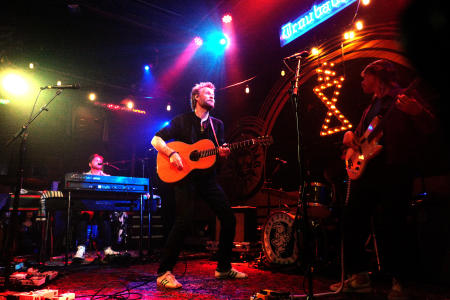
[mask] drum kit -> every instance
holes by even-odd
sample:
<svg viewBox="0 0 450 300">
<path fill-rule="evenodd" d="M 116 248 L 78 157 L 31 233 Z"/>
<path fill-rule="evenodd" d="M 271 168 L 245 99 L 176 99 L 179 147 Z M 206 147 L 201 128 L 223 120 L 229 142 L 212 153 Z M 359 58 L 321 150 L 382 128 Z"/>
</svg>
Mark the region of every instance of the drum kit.
<svg viewBox="0 0 450 300">
<path fill-rule="evenodd" d="M 296 232 L 296 227 L 295 220 L 297 207 L 291 208 L 286 207 L 275 210 L 268 217 L 264 225 L 262 235 L 262 246 L 266 262 L 277 265 L 290 265 L 298 262 L 299 257 L 301 250 L 298 249 L 298 235 Z M 313 233 L 321 232 L 321 225 L 322 221 L 329 217 L 331 213 L 330 207 L 333 196 L 332 189 L 326 184 L 319 182 L 309 182 L 305 188 L 305 193 L 309 223 Z M 314 248 L 316 255 L 320 255 L 322 249 L 318 249 L 322 244 L 323 234 L 314 234 Z M 303 218 L 300 214 L 299 218 Z"/>
</svg>

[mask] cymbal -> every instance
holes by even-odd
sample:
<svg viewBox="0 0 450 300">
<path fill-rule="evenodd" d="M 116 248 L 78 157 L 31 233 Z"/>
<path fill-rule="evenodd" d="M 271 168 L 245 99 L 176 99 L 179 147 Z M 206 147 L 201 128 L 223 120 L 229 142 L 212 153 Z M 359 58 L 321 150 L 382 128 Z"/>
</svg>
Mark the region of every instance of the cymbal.
<svg viewBox="0 0 450 300">
<path fill-rule="evenodd" d="M 262 188 L 260 192 L 267 193 L 270 195 L 276 196 L 282 198 L 287 198 L 293 200 L 297 199 L 298 197 L 298 193 L 297 191 L 287 192 L 281 189 L 266 188 Z"/>
</svg>

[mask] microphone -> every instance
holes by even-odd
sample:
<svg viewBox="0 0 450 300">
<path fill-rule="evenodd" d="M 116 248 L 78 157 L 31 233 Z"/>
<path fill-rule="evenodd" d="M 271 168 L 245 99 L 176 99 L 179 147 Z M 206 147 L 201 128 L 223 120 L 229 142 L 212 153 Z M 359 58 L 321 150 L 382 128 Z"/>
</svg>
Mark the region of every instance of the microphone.
<svg viewBox="0 0 450 300">
<path fill-rule="evenodd" d="M 40 87 L 41 90 L 48 89 L 80 89 L 80 85 L 77 83 L 73 84 L 63 85 L 50 85 L 42 87 Z"/>
<path fill-rule="evenodd" d="M 298 57 L 304 58 L 308 56 L 310 55 L 308 54 L 310 54 L 308 50 L 304 50 L 304 51 L 299 52 L 292 55 L 284 58 L 284 60 L 292 59 L 293 58 L 300 58 Z"/>
<path fill-rule="evenodd" d="M 275 160 L 283 164 L 287 164 L 287 161 L 285 160 L 280 159 L 279 157 L 275 157 Z"/>
</svg>

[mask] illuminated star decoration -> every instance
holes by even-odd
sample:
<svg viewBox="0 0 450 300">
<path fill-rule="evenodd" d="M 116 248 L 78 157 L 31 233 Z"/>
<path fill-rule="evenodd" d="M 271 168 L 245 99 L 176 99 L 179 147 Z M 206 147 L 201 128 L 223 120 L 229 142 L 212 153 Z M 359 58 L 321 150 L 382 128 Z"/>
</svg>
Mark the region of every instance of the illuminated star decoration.
<svg viewBox="0 0 450 300">
<path fill-rule="evenodd" d="M 347 130 L 353 127 L 353 126 L 343 114 L 338 110 L 336 106 L 344 78 L 343 76 L 338 77 L 333 69 L 335 63 L 330 63 L 324 62 L 320 67 L 315 70 L 318 75 L 318 85 L 314 87 L 313 91 L 328 109 L 328 110 L 323 123 L 320 134 L 322 136 L 330 135 L 338 132 Z M 331 117 L 334 115 L 337 120 L 340 124 L 330 128 Z"/>
</svg>

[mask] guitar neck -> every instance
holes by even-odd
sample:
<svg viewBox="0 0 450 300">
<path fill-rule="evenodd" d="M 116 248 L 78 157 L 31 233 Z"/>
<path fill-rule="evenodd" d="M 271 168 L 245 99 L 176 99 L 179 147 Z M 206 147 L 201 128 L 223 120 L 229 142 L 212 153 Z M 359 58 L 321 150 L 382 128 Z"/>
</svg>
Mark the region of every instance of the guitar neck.
<svg viewBox="0 0 450 300">
<path fill-rule="evenodd" d="M 393 102 L 386 113 L 385 113 L 377 127 L 369 134 L 367 138 L 369 142 L 382 131 L 384 126 L 385 126 L 386 121 L 390 116 L 395 109 L 396 96 L 395 98 L 394 96 L 394 100 Z M 416 87 L 420 81 L 417 77 L 409 84 L 407 88 L 402 91 L 401 94 L 409 95 L 412 90 L 416 88 Z"/>
<path fill-rule="evenodd" d="M 251 140 L 247 140 L 239 142 L 228 144 L 228 147 L 231 151 L 240 149 L 245 148 L 252 145 L 254 145 L 258 142 L 254 139 L 249 139 Z M 216 148 L 212 148 L 198 151 L 200 158 L 215 155 L 217 155 L 219 151 L 219 147 L 214 147 Z"/>
<path fill-rule="evenodd" d="M 394 98 L 394 103 L 390 106 L 388 110 L 381 119 L 380 123 L 371 131 L 367 138 L 367 139 L 369 142 L 375 137 L 383 130 L 384 124 L 386 121 L 390 116 L 394 110 L 395 108 L 395 102 L 396 100 Z"/>
</svg>

